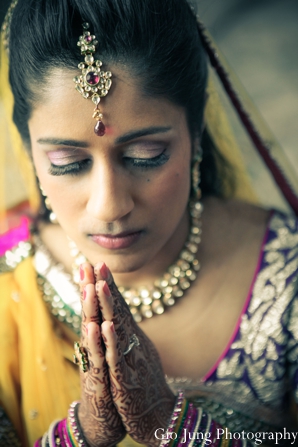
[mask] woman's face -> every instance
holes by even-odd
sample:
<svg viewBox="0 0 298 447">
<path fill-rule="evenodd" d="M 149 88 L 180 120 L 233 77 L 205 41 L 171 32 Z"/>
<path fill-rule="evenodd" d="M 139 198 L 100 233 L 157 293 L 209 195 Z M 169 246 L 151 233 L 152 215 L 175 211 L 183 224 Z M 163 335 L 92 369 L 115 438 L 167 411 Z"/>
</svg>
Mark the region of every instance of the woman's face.
<svg viewBox="0 0 298 447">
<path fill-rule="evenodd" d="M 93 131 L 96 122 L 92 117 L 94 106 L 90 99 L 86 100 L 74 89 L 73 72 L 58 70 L 50 76 L 48 87 L 42 102 L 36 106 L 29 123 L 33 158 L 38 177 L 61 226 L 69 237 L 73 239 L 91 263 L 105 261 L 114 273 L 128 273 L 153 265 L 158 269 L 165 268 L 175 259 L 185 240 L 188 230 L 188 220 L 187 205 L 190 187 L 191 142 L 184 110 L 164 99 L 144 97 L 134 81 L 127 73 L 115 68 L 113 72 L 113 84 L 109 93 L 100 103 L 107 134 L 99 138 Z"/>
</svg>

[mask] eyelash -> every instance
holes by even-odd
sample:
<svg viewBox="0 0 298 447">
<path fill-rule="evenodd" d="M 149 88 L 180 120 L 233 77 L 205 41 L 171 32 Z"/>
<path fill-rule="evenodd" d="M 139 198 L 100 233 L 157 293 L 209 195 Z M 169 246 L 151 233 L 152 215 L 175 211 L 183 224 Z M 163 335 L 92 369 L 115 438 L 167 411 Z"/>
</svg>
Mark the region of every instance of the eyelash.
<svg viewBox="0 0 298 447">
<path fill-rule="evenodd" d="M 52 164 L 51 165 L 49 169 L 49 174 L 54 176 L 67 175 L 73 175 L 73 176 L 77 175 L 82 171 L 83 171 L 87 170 L 90 165 L 91 161 L 90 159 L 87 159 L 69 164 L 63 166 L 59 166 Z"/>
<path fill-rule="evenodd" d="M 58 166 L 53 164 L 52 163 L 49 169 L 49 174 L 55 176 L 66 175 L 70 175 L 74 176 L 78 175 L 81 171 L 86 171 L 90 165 L 91 161 L 90 159 L 86 159 L 78 162 L 76 162 L 62 166 Z M 134 167 L 141 169 L 147 169 L 154 168 L 164 165 L 169 159 L 171 157 L 163 152 L 155 157 L 146 159 L 125 157 L 123 159 L 125 163 L 129 164 Z"/>
</svg>

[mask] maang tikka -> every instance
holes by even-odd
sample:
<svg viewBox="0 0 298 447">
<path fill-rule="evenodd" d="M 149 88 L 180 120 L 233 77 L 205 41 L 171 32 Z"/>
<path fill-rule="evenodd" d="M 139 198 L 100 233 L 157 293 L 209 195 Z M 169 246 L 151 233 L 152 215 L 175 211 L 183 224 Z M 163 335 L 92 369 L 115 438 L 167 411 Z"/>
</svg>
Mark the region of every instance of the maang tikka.
<svg viewBox="0 0 298 447">
<path fill-rule="evenodd" d="M 102 61 L 94 59 L 93 53 L 95 53 L 98 42 L 95 36 L 91 34 L 88 30 L 91 26 L 87 23 L 83 23 L 84 32 L 79 38 L 77 45 L 81 48 L 81 53 L 84 57 L 84 62 L 79 62 L 78 67 L 82 72 L 81 76 L 77 76 L 73 79 L 76 85 L 76 90 L 86 99 L 91 99 L 95 106 L 93 117 L 97 121 L 94 128 L 94 131 L 97 136 L 103 136 L 105 133 L 105 126 L 102 120 L 103 116 L 99 108 L 99 104 L 102 97 L 106 96 L 112 84 L 112 79 L 111 81 L 112 73 L 109 71 L 105 72 L 101 71 Z"/>
</svg>

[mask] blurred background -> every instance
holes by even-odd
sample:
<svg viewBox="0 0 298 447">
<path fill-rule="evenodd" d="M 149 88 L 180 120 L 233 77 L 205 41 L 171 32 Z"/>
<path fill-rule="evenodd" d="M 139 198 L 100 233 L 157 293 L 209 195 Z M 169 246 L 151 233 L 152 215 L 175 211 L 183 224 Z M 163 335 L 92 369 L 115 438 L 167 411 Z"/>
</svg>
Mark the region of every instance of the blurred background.
<svg viewBox="0 0 298 447">
<path fill-rule="evenodd" d="M 247 91 L 283 148 L 298 175 L 297 123 L 298 115 L 298 0 L 197 0 L 197 7 L 201 19 L 209 29 L 230 65 L 235 71 Z M 283 207 L 278 192 L 272 193 L 272 185 L 268 179 L 264 180 L 261 163 L 256 163 L 255 155 L 248 151 L 244 150 L 244 155 L 252 178 L 257 185 L 257 189 L 261 189 L 265 199 L 272 195 L 272 205 Z M 2 21 L 10 1 L 0 0 L 0 20 Z"/>
</svg>

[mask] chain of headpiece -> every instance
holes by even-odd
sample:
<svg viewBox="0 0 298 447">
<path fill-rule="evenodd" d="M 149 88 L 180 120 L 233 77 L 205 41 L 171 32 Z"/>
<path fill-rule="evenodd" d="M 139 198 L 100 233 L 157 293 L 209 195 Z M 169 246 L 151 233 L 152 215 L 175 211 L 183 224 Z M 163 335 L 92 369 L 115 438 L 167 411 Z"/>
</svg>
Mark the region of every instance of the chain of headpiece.
<svg viewBox="0 0 298 447">
<path fill-rule="evenodd" d="M 86 99 L 91 99 L 95 106 L 93 117 L 97 122 L 94 128 L 95 135 L 102 136 L 105 134 L 105 126 L 102 121 L 103 116 L 99 108 L 99 104 L 102 97 L 106 96 L 112 84 L 112 79 L 111 81 L 112 73 L 109 71 L 105 72 L 101 70 L 102 62 L 99 60 L 95 60 L 93 54 L 95 53 L 98 42 L 95 36 L 88 31 L 90 27 L 89 23 L 83 23 L 84 32 L 79 38 L 77 45 L 81 48 L 81 53 L 84 57 L 84 62 L 80 62 L 78 68 L 82 70 L 82 74 L 73 78 L 76 85 L 76 90 Z"/>
</svg>

